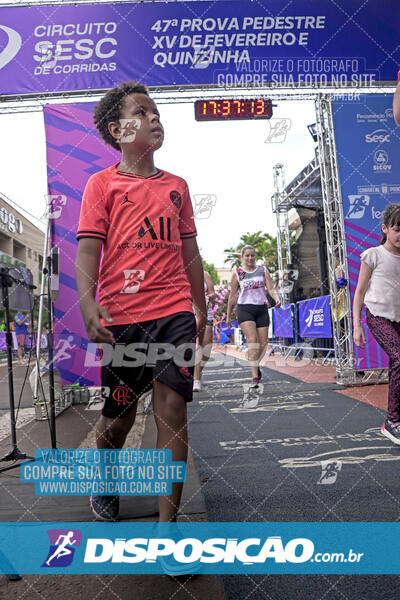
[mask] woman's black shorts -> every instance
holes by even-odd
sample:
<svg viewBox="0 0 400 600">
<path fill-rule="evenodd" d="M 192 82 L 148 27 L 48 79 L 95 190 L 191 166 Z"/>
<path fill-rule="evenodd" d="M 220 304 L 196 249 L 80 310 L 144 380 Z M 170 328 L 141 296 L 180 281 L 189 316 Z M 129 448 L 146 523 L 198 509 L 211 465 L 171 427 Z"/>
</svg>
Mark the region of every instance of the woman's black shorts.
<svg viewBox="0 0 400 600">
<path fill-rule="evenodd" d="M 257 328 L 265 327 L 269 327 L 269 315 L 266 303 L 262 305 L 248 304 L 237 304 L 237 314 L 239 326 L 243 321 L 251 321 L 255 322 Z"/>
</svg>

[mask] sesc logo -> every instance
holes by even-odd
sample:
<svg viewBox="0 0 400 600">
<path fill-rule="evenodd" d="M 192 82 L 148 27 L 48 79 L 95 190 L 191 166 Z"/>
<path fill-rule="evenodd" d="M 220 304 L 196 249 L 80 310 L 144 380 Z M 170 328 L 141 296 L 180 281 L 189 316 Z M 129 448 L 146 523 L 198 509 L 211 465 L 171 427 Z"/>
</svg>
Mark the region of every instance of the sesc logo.
<svg viewBox="0 0 400 600">
<path fill-rule="evenodd" d="M 390 141 L 390 133 L 383 129 L 377 129 L 372 132 L 365 135 L 365 142 L 368 143 L 389 143 Z"/>
<path fill-rule="evenodd" d="M 16 55 L 20 49 L 22 44 L 22 38 L 18 32 L 4 25 L 0 25 L 0 31 L 4 31 L 7 35 L 7 43 L 3 50 L 0 53 L 0 69 L 7 65 Z M 0 39 L 4 36 L 1 36 L 0 38 Z"/>
</svg>

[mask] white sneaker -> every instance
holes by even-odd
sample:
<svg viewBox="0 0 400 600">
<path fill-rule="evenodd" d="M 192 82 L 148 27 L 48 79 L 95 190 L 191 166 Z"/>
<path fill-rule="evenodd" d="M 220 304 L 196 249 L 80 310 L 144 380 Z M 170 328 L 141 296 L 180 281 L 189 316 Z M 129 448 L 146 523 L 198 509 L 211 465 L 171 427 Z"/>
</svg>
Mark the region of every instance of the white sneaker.
<svg viewBox="0 0 400 600">
<path fill-rule="evenodd" d="M 193 387 L 193 392 L 200 392 L 202 389 L 202 385 L 200 380 L 194 380 Z"/>
</svg>

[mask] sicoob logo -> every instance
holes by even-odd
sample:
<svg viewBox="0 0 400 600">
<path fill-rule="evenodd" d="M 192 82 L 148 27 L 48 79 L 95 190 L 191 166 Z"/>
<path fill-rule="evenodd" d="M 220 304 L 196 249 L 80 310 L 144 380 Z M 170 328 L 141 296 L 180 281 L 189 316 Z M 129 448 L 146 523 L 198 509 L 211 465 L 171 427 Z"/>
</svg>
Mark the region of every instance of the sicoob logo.
<svg viewBox="0 0 400 600">
<path fill-rule="evenodd" d="M 4 31 L 8 37 L 7 43 L 4 49 L 0 53 L 0 69 L 7 65 L 16 55 L 20 49 L 22 44 L 22 38 L 18 32 L 4 25 L 0 25 L 0 31 Z M 0 44 L 3 37 L 0 33 Z"/>
<path fill-rule="evenodd" d="M 175 191 L 171 191 L 170 194 L 170 198 L 173 204 L 179 209 L 181 206 L 181 196 L 179 192 Z"/>
<path fill-rule="evenodd" d="M 46 530 L 49 537 L 50 545 L 49 551 L 45 561 L 42 565 L 42 567 L 66 567 L 71 564 L 75 553 L 75 548 L 80 546 L 82 538 L 82 534 L 80 530 L 52 529 L 54 530 Z"/>
</svg>

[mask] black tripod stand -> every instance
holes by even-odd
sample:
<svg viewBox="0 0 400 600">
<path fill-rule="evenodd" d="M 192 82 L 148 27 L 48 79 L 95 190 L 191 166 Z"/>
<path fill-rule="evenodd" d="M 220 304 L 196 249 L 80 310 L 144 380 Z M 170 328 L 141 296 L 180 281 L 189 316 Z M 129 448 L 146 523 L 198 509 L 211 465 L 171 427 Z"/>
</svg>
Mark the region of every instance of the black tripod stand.
<svg viewBox="0 0 400 600">
<path fill-rule="evenodd" d="M 50 420 L 50 433 L 52 449 L 57 449 L 56 440 L 55 404 L 54 383 L 54 347 L 53 320 L 53 306 L 51 288 L 51 278 L 53 271 L 53 265 L 52 256 L 47 256 L 47 268 L 43 268 L 43 275 L 47 277 L 48 314 L 48 354 L 49 376 Z"/>
<path fill-rule="evenodd" d="M 8 370 L 9 402 L 10 410 L 11 434 L 12 448 L 9 453 L 0 459 L 0 462 L 11 461 L 15 461 L 27 459 L 33 460 L 33 457 L 28 456 L 20 451 L 17 445 L 15 413 L 14 392 L 13 376 L 12 355 L 12 335 L 10 330 L 9 297 L 8 288 L 11 288 L 14 282 L 20 286 L 21 282 L 10 275 L 7 268 L 2 267 L 0 270 L 0 284 L 2 292 L 2 300 L 5 311 L 6 337 L 6 343 Z M 19 467 L 19 464 L 14 464 L 10 466 L 0 468 L 0 473 Z"/>
</svg>

